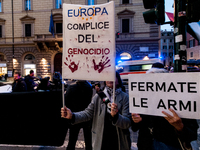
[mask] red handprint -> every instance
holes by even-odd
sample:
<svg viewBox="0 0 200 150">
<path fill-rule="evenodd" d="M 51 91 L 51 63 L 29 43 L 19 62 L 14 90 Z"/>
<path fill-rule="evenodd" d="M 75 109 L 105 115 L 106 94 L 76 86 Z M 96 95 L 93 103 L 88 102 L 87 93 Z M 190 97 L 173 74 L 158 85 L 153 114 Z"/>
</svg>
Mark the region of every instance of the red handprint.
<svg viewBox="0 0 200 150">
<path fill-rule="evenodd" d="M 68 65 L 65 61 L 64 63 L 65 65 L 69 67 L 69 68 L 72 72 L 72 73 L 76 71 L 77 70 L 78 70 L 79 61 L 77 64 L 73 61 L 70 59 L 70 64 Z M 67 62 L 68 60 L 68 58 L 66 57 Z M 71 55 L 67 56 L 70 57 L 70 56 Z M 73 55 L 72 56 L 73 58 Z"/>
<path fill-rule="evenodd" d="M 96 64 L 95 59 L 93 59 L 94 69 L 94 70 L 98 70 L 98 73 L 101 73 L 103 70 L 104 69 L 111 66 L 112 65 L 104 66 L 110 62 L 110 58 L 109 60 L 107 56 L 104 62 L 103 60 L 104 56 L 102 56 L 102 58 L 98 65 Z"/>
</svg>

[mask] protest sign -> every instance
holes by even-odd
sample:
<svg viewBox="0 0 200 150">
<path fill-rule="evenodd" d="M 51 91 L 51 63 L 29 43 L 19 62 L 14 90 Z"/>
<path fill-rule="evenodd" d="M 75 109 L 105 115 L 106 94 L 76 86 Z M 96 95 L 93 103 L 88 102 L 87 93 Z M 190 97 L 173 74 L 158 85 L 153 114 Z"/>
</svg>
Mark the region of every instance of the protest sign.
<svg viewBox="0 0 200 150">
<path fill-rule="evenodd" d="M 183 118 L 200 119 L 200 87 L 199 89 L 200 83 L 200 73 L 153 73 L 151 74 L 129 75 L 129 96 L 130 112 L 133 113 L 145 114 L 159 116 L 164 116 L 161 111 L 165 111 L 168 113 L 173 114 L 167 109 L 171 108 L 175 110 L 179 116 L 179 117 Z"/>
<path fill-rule="evenodd" d="M 114 2 L 110 2 L 105 4 L 99 5 L 83 5 L 63 4 L 63 63 L 62 61 L 63 68 L 62 72 L 63 78 L 74 79 L 90 80 L 107 81 L 114 81 L 115 77 L 115 28 L 114 19 L 115 15 L 114 6 Z"/>
</svg>

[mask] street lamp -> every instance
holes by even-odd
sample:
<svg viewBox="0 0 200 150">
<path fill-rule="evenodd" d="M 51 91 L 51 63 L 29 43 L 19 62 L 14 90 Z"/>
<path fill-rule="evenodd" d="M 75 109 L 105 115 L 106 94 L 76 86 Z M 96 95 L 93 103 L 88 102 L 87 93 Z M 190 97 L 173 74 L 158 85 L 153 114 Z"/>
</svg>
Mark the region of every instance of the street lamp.
<svg viewBox="0 0 200 150">
<path fill-rule="evenodd" d="M 14 60 L 14 20 L 13 7 L 13 0 L 11 0 L 12 4 L 12 46 L 13 58 L 13 62 Z M 13 75 L 14 73 L 14 62 L 13 64 Z"/>
</svg>

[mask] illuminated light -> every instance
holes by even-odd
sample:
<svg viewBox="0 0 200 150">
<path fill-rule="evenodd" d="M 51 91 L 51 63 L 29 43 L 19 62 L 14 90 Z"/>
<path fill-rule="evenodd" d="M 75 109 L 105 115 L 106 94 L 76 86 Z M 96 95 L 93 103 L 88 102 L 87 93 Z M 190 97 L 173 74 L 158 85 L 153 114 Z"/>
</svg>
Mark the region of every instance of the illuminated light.
<svg viewBox="0 0 200 150">
<path fill-rule="evenodd" d="M 120 59 L 118 62 L 118 64 L 122 62 Z"/>
<path fill-rule="evenodd" d="M 125 57 L 121 57 L 121 60 L 127 60 L 131 59 L 127 56 L 123 56 Z"/>
<path fill-rule="evenodd" d="M 131 59 L 131 55 L 128 53 L 125 52 L 119 55 L 122 57 L 119 59 L 123 60 L 127 60 Z"/>
<path fill-rule="evenodd" d="M 86 21 L 88 21 L 88 18 L 86 18 Z"/>
<path fill-rule="evenodd" d="M 89 18 L 92 19 L 92 17 Z"/>
<path fill-rule="evenodd" d="M 146 56 L 142 59 L 145 60 L 149 60 L 149 58 L 150 57 Z"/>
</svg>

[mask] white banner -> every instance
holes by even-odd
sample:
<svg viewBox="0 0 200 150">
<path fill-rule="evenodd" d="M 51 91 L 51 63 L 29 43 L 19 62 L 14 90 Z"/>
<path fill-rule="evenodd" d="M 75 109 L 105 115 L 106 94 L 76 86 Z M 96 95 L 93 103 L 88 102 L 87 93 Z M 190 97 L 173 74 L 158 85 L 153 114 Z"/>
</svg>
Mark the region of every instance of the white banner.
<svg viewBox="0 0 200 150">
<path fill-rule="evenodd" d="M 179 117 L 183 118 L 200 119 L 200 80 L 200 73 L 156 73 L 152 74 L 139 74 L 129 75 L 129 96 L 130 112 L 133 113 L 145 114 L 159 116 L 164 116 L 161 111 L 165 111 L 168 113 L 173 114 L 167 109 L 171 108 L 175 110 L 179 116 Z"/>
<path fill-rule="evenodd" d="M 115 15 L 114 6 L 114 2 L 110 2 L 105 4 L 99 5 L 83 5 L 63 4 L 63 62 L 63 66 L 62 70 L 63 78 L 72 79 L 90 80 L 107 81 L 114 81 L 115 77 L 115 24 L 114 19 Z"/>
</svg>

